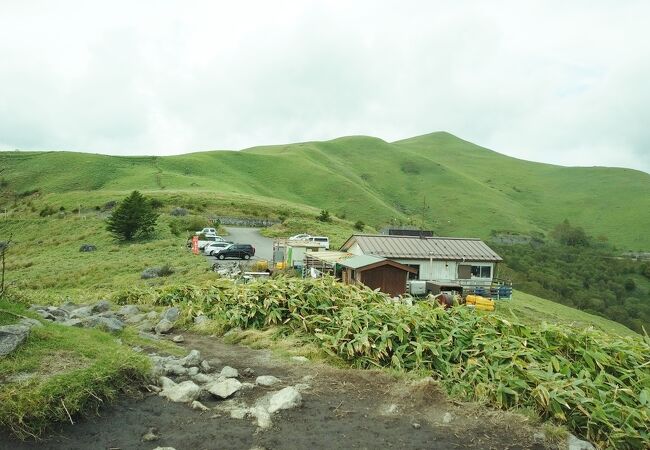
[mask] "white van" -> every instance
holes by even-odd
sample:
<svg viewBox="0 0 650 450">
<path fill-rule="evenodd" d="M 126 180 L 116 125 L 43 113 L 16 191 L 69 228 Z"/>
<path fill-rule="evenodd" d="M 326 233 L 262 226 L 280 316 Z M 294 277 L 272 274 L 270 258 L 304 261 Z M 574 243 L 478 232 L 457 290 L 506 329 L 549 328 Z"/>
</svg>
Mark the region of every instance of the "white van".
<svg viewBox="0 0 650 450">
<path fill-rule="evenodd" d="M 326 250 L 329 250 L 330 246 L 329 239 L 328 237 L 320 236 L 311 236 L 306 240 L 316 243 L 322 248 Z"/>
</svg>

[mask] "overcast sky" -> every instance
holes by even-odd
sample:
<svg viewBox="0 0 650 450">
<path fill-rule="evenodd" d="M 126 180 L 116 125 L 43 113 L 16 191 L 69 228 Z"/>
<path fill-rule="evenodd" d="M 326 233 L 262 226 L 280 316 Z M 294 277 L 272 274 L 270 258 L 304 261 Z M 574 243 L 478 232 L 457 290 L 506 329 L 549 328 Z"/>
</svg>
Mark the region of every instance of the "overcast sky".
<svg viewBox="0 0 650 450">
<path fill-rule="evenodd" d="M 250 146 L 326 139 L 355 134 L 373 135 L 389 141 L 442 130 L 511 156 L 556 164 L 621 166 L 650 171 L 650 0 L 497 1 L 206 1 L 56 1 L 0 0 L 0 149 L 84 151 L 113 154 L 174 154 L 213 149 L 240 149 Z"/>
</svg>

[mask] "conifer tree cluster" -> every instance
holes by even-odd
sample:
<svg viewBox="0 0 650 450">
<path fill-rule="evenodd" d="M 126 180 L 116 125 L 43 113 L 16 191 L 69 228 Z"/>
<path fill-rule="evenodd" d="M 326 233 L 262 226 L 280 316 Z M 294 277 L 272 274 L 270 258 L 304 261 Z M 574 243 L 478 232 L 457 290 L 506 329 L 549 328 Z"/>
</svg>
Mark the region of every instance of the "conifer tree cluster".
<svg viewBox="0 0 650 450">
<path fill-rule="evenodd" d="M 155 227 L 158 216 L 150 199 L 145 198 L 139 191 L 133 191 L 130 195 L 123 200 L 115 209 L 107 221 L 107 230 L 120 240 L 130 241 L 137 237 L 141 237 L 151 234 Z"/>
</svg>

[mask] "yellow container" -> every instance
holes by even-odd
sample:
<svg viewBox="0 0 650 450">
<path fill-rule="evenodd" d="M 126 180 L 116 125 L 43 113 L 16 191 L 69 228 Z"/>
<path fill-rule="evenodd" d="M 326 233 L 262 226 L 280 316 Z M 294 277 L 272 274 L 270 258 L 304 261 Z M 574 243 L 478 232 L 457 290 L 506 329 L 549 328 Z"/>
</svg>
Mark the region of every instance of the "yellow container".
<svg viewBox="0 0 650 450">
<path fill-rule="evenodd" d="M 480 310 L 489 311 L 494 311 L 495 307 L 494 308 L 494 304 L 490 305 L 486 304 L 476 304 L 476 309 Z"/>
<path fill-rule="evenodd" d="M 285 268 L 285 263 L 283 262 L 277 262 L 275 266 L 276 269 L 279 270 L 284 270 Z"/>
<path fill-rule="evenodd" d="M 254 270 L 259 272 L 264 271 L 268 269 L 268 261 L 266 260 L 259 260 L 255 262 L 254 266 Z"/>
</svg>

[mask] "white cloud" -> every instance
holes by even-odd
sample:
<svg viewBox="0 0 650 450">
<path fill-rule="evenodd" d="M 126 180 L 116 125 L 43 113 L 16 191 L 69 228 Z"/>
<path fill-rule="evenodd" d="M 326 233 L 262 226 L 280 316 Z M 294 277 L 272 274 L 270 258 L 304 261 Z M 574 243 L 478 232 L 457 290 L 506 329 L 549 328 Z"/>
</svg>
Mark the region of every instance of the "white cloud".
<svg viewBox="0 0 650 450">
<path fill-rule="evenodd" d="M 632 167 L 650 172 L 650 133 L 643 121 L 650 111 L 647 81 L 650 75 L 650 37 L 644 22 L 650 15 L 650 3 L 644 1 L 430 2 L 423 1 L 233 2 L 194 1 L 85 2 L 81 1 L 38 2 L 4 1 L 0 13 L 0 149 L 63 149 L 121 154 L 166 154 L 331 138 L 351 134 L 366 134 L 393 140 L 442 129 L 501 152 L 525 159 L 571 165 L 610 165 Z"/>
</svg>

